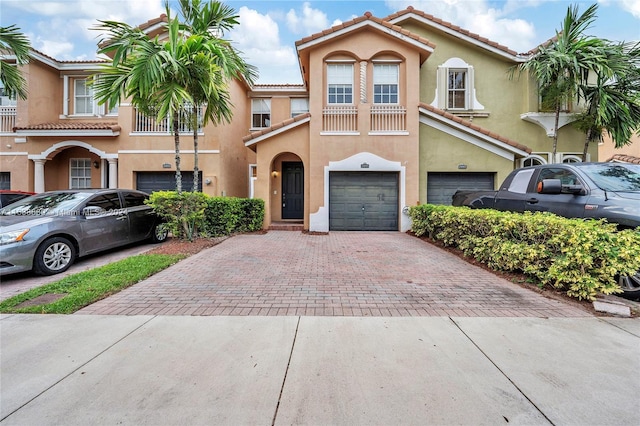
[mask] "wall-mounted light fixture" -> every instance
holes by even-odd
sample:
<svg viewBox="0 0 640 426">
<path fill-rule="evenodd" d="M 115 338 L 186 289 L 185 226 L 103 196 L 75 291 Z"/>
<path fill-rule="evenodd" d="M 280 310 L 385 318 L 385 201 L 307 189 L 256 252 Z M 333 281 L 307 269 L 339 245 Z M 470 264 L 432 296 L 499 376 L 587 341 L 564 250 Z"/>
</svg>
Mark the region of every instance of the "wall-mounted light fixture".
<svg viewBox="0 0 640 426">
<path fill-rule="evenodd" d="M 93 167 L 97 169 L 99 168 L 99 163 L 98 161 L 94 161 L 93 163 Z"/>
<path fill-rule="evenodd" d="M 273 178 L 277 178 L 279 174 L 278 171 L 274 170 L 271 173 L 271 174 Z"/>
<path fill-rule="evenodd" d="M 205 184 L 208 185 L 209 185 L 213 182 L 212 181 L 210 178 L 206 178 L 205 180 Z"/>
</svg>

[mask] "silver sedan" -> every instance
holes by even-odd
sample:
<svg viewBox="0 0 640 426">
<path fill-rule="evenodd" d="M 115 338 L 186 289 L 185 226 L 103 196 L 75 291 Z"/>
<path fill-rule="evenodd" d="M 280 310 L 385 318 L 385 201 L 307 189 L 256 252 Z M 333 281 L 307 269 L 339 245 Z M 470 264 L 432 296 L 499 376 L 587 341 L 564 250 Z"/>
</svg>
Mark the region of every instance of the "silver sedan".
<svg viewBox="0 0 640 426">
<path fill-rule="evenodd" d="M 69 268 L 78 257 L 146 240 L 161 242 L 167 239 L 167 232 L 161 225 L 161 221 L 154 213 L 151 207 L 145 204 L 148 195 L 140 191 L 120 189 L 100 189 L 98 190 L 69 190 L 45 192 L 28 197 L 0 210 L 0 271 L 2 275 L 32 270 L 38 275 L 50 275 L 62 272 Z"/>
</svg>

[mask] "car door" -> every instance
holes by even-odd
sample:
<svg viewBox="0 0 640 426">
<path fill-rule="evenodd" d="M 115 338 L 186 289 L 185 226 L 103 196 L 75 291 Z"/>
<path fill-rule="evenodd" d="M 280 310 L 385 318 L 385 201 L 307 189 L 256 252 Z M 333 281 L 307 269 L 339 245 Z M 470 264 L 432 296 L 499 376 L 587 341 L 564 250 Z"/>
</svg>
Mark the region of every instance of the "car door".
<svg viewBox="0 0 640 426">
<path fill-rule="evenodd" d="M 572 186 L 581 185 L 586 191 L 587 187 L 573 171 L 560 165 L 546 167 L 540 168 L 528 192 L 528 196 L 525 202 L 525 209 L 532 211 L 544 211 L 553 213 L 561 216 L 573 218 L 583 218 L 585 205 L 588 202 L 589 196 L 585 194 L 576 194 L 563 188 L 562 192 L 558 194 L 542 194 L 537 192 L 538 183 L 545 179 L 559 179 L 563 186 Z"/>
<path fill-rule="evenodd" d="M 122 191 L 122 197 L 127 214 L 129 218 L 129 238 L 130 242 L 136 242 L 146 239 L 149 235 L 155 223 L 155 217 L 152 208 L 144 203 L 147 197 L 145 194 L 132 191 Z"/>
<path fill-rule="evenodd" d="M 504 182 L 503 187 L 499 188 L 498 196 L 496 198 L 494 208 L 503 211 L 522 212 L 526 209 L 525 204 L 525 200 L 529 198 L 528 190 L 535 170 L 533 169 L 523 169 L 516 172 L 515 173 L 510 180 Z"/>
<path fill-rule="evenodd" d="M 128 217 L 125 209 L 123 209 L 118 192 L 114 191 L 96 195 L 89 199 L 84 206 L 82 217 L 82 237 L 81 246 L 85 253 L 95 252 L 127 244 L 129 241 L 129 226 Z"/>
</svg>

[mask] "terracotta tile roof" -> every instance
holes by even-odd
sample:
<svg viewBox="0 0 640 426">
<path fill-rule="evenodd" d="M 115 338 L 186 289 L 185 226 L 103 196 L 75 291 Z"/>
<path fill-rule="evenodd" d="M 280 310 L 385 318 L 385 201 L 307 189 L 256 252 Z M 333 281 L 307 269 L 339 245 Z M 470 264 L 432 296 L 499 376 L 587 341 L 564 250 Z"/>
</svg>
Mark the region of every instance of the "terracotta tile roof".
<svg viewBox="0 0 640 426">
<path fill-rule="evenodd" d="M 375 17 L 370 12 L 366 12 L 363 16 L 357 17 L 349 21 L 344 22 L 318 33 L 313 34 L 295 42 L 296 47 L 301 45 L 353 26 L 360 23 L 368 20 L 374 22 L 400 34 L 407 37 L 424 44 L 432 48 L 435 48 L 435 44 L 424 38 L 408 31 L 399 26 L 391 24 L 385 20 Z"/>
<path fill-rule="evenodd" d="M 161 22 L 168 22 L 168 20 L 167 15 L 163 13 L 159 17 L 151 19 L 144 23 L 137 26 L 137 28 L 143 31 L 148 28 Z"/>
<path fill-rule="evenodd" d="M 464 119 L 448 112 L 420 102 L 419 107 L 439 115 L 487 136 L 518 149 L 526 152 L 530 154 L 532 149 L 513 140 L 500 135 L 487 129 L 483 128 L 472 122 Z"/>
<path fill-rule="evenodd" d="M 301 114 L 294 117 L 260 130 L 243 137 L 243 142 L 246 143 L 251 140 L 275 131 L 282 128 L 311 117 L 311 114 L 307 112 L 308 113 Z"/>
<path fill-rule="evenodd" d="M 114 132 L 120 131 L 121 129 L 120 125 L 109 123 L 97 123 L 77 122 L 71 123 L 47 123 L 24 126 L 18 126 L 14 127 L 14 131 L 19 130 L 50 130 L 54 131 L 59 130 L 110 130 Z"/>
<path fill-rule="evenodd" d="M 435 17 L 434 16 L 413 8 L 411 5 L 406 10 L 399 11 L 384 18 L 384 21 L 390 21 L 403 16 L 411 14 L 417 15 L 430 21 L 448 28 L 466 36 L 477 40 L 483 43 L 512 55 L 518 55 L 518 53 L 505 46 L 462 28 L 451 23 Z"/>
<path fill-rule="evenodd" d="M 607 160 L 607 162 L 617 161 L 619 162 L 623 162 L 635 164 L 640 164 L 640 158 L 638 157 L 622 154 L 616 154 Z"/>
</svg>

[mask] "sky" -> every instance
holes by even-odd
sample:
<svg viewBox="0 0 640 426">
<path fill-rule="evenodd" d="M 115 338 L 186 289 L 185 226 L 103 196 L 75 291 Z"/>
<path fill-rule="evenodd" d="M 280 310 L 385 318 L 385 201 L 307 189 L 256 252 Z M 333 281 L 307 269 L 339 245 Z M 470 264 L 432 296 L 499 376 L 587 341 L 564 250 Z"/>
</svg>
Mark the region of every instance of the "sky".
<svg viewBox="0 0 640 426">
<path fill-rule="evenodd" d="M 586 2 L 557 0 L 512 0 L 500 1 L 478 0 L 368 0 L 278 1 L 270 0 L 252 1 L 226 0 L 224 4 L 233 8 L 239 17 L 239 25 L 225 35 L 242 54 L 246 61 L 258 67 L 260 74 L 258 84 L 301 84 L 301 79 L 294 41 L 370 12 L 379 19 L 411 6 L 520 52 L 526 52 L 552 37 L 560 27 L 569 7 L 578 4 L 580 14 L 596 1 L 599 5 L 596 20 L 587 34 L 616 41 L 640 41 L 640 0 L 595 0 Z M 55 1 L 33 0 L 0 0 L 0 26 L 16 25 L 30 40 L 32 47 L 58 60 L 93 60 L 98 58 L 96 51 L 100 33 L 92 28 L 98 24 L 98 20 L 113 20 L 137 26 L 164 13 L 164 0 L 67 0 Z M 177 10 L 176 3 L 171 1 L 172 10 Z"/>
</svg>

